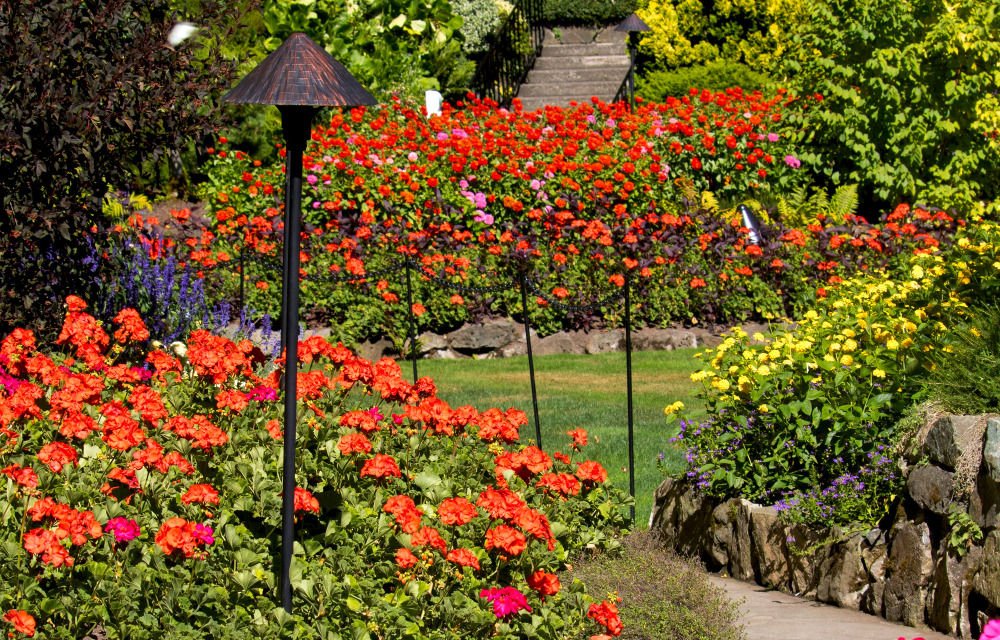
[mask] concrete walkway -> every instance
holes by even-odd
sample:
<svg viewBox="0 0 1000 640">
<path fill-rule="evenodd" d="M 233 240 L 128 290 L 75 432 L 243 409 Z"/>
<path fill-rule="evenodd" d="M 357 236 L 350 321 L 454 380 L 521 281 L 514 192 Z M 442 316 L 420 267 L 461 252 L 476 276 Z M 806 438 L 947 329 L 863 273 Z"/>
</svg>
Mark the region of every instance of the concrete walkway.
<svg viewBox="0 0 1000 640">
<path fill-rule="evenodd" d="M 745 627 L 748 640 L 889 640 L 922 638 L 926 640 L 956 640 L 949 636 L 925 628 L 919 629 L 888 622 L 878 617 L 792 596 L 757 585 L 711 574 L 710 579 L 713 584 L 725 590 L 731 599 L 738 601 L 744 599 L 741 608 L 743 615 L 741 622 Z"/>
</svg>

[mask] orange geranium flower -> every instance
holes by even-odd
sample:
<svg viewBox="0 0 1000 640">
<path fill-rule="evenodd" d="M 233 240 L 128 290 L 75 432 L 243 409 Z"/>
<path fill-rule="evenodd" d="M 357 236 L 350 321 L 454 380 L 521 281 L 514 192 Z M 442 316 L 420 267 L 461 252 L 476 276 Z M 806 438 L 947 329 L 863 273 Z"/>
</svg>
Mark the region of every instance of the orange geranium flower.
<svg viewBox="0 0 1000 640">
<path fill-rule="evenodd" d="M 506 525 L 501 525 L 486 532 L 485 543 L 486 550 L 497 548 L 501 549 L 511 556 L 517 555 L 526 549 L 527 545 L 527 540 L 523 533 L 513 528 Z"/>
<path fill-rule="evenodd" d="M 443 553 L 445 553 L 448 545 L 435 528 L 425 526 L 420 528 L 411 535 L 411 544 L 414 546 L 429 546 L 437 548 Z"/>
<path fill-rule="evenodd" d="M 320 511 L 318 500 L 314 497 L 312 493 L 305 489 L 301 488 L 295 488 L 294 493 L 294 511 L 299 512 L 310 512 L 319 513 Z"/>
<path fill-rule="evenodd" d="M 188 504 L 194 503 L 215 504 L 219 504 L 219 494 L 210 484 L 195 484 L 190 487 L 185 495 L 181 499 L 183 503 Z"/>
<path fill-rule="evenodd" d="M 25 611 L 12 609 L 7 612 L 4 617 L 5 621 L 13 624 L 16 631 L 24 634 L 30 637 L 34 636 L 36 625 L 35 619 Z"/>
<path fill-rule="evenodd" d="M 418 558 L 407 548 L 400 548 L 396 554 L 396 563 L 400 568 L 405 569 L 412 567 L 418 562 Z"/>
<path fill-rule="evenodd" d="M 127 308 L 120 311 L 113 321 L 121 326 L 115 331 L 114 336 L 119 342 L 124 343 L 130 341 L 143 342 L 149 339 L 150 335 L 138 312 L 132 308 Z"/>
<path fill-rule="evenodd" d="M 337 446 L 343 456 L 359 453 L 368 453 L 372 451 L 372 445 L 368 438 L 362 433 L 350 433 L 342 436 Z"/>
<path fill-rule="evenodd" d="M 373 458 L 366 461 L 360 473 L 360 477 L 370 476 L 379 479 L 392 476 L 397 477 L 401 477 L 401 473 L 394 458 L 391 456 L 383 454 L 376 454 Z"/>
<path fill-rule="evenodd" d="M 505 489 L 495 489 L 491 487 L 482 492 L 476 504 L 486 509 L 491 519 L 513 519 L 526 505 L 515 492 Z"/>
<path fill-rule="evenodd" d="M 561 587 L 558 577 L 554 574 L 547 573 L 542 570 L 538 570 L 526 579 L 530 588 L 534 589 L 543 595 L 554 595 L 558 593 Z"/>
<path fill-rule="evenodd" d="M 455 549 L 448 552 L 445 558 L 449 561 L 464 566 L 470 567 L 476 570 L 480 569 L 479 559 L 470 551 L 466 549 Z"/>
<path fill-rule="evenodd" d="M 589 481 L 597 483 L 604 483 L 607 479 L 607 472 L 597 461 L 586 461 L 579 464 L 576 474 L 580 480 L 585 482 Z"/>
<path fill-rule="evenodd" d="M 446 525 L 465 525 L 478 515 L 476 507 L 463 497 L 456 497 L 444 500 L 438 508 L 438 515 L 442 523 Z"/>
<path fill-rule="evenodd" d="M 44 445 L 37 455 L 38 460 L 49 467 L 55 473 L 60 473 L 64 464 L 69 464 L 76 465 L 78 457 L 77 451 L 70 445 L 60 442 L 55 442 Z"/>
</svg>

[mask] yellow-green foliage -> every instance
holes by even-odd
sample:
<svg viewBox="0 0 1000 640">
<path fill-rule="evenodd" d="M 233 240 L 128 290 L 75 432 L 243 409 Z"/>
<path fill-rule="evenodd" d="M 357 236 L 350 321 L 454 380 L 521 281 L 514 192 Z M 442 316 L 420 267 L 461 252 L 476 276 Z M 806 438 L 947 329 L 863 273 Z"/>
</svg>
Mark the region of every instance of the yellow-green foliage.
<svg viewBox="0 0 1000 640">
<path fill-rule="evenodd" d="M 720 0 L 713 2 L 706 0 L 641 0 L 638 13 L 653 31 L 642 38 L 640 48 L 667 67 L 676 67 L 722 59 L 743 62 L 755 70 L 767 72 L 776 68 L 783 58 L 794 54 L 795 46 L 792 40 L 792 30 L 808 19 L 809 14 L 805 0 Z M 707 7 L 713 10 L 708 14 Z"/>
</svg>

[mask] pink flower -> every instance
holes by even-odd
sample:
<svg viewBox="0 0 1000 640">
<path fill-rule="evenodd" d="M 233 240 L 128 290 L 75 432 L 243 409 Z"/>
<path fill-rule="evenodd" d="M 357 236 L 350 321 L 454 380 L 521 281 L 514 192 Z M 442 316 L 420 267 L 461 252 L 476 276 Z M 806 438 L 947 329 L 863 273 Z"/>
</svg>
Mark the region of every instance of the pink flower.
<svg viewBox="0 0 1000 640">
<path fill-rule="evenodd" d="M 205 545 L 210 545 L 214 543 L 214 532 L 211 526 L 203 524 L 197 524 L 194 529 L 192 536 L 193 539 L 200 544 Z"/>
<path fill-rule="evenodd" d="M 514 614 L 523 609 L 532 612 L 531 608 L 527 603 L 525 596 L 516 588 L 508 586 L 500 589 L 495 588 L 481 591 L 479 597 L 487 600 L 493 603 L 495 617 L 502 618 Z"/>
<path fill-rule="evenodd" d="M 784 160 L 789 166 L 796 169 L 801 167 L 801 161 L 792 155 L 787 155 Z"/>
<path fill-rule="evenodd" d="M 140 528 L 135 520 L 127 519 L 119 516 L 108 521 L 105 527 L 105 532 L 113 533 L 116 543 L 128 542 L 138 537 L 140 533 Z"/>
<path fill-rule="evenodd" d="M 979 640 L 996 640 L 1000 639 L 1000 620 L 991 620 L 986 623 Z"/>
</svg>

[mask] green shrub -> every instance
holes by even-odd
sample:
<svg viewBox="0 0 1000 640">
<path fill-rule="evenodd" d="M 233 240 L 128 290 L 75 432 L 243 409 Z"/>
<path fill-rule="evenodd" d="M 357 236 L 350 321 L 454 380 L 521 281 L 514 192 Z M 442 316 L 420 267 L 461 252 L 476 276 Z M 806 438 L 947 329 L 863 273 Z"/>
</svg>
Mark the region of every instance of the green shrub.
<svg viewBox="0 0 1000 640">
<path fill-rule="evenodd" d="M 488 47 L 488 38 L 502 24 L 503 16 L 495 0 L 453 0 L 452 6 L 456 14 L 462 17 L 463 23 L 460 32 L 464 38 L 463 49 L 466 53 L 474 54 L 484 52 Z"/>
<path fill-rule="evenodd" d="M 792 35 L 809 16 L 805 0 L 742 0 L 738 2 L 715 2 L 711 0 L 640 0 L 638 13 L 653 31 L 642 36 L 641 51 L 667 67 L 677 67 L 722 59 L 746 64 L 757 71 L 768 72 L 780 65 L 782 60 L 800 55 Z"/>
<path fill-rule="evenodd" d="M 956 413 L 975 414 L 1000 412 L 1000 307 L 993 306 L 977 309 L 967 325 L 952 332 L 952 342 L 947 351 L 938 353 L 928 383 L 932 400 L 937 400 L 949 411 Z"/>
<path fill-rule="evenodd" d="M 584 25 L 588 26 L 607 25 L 619 22 L 636 10 L 636 0 L 545 0 L 544 18 L 547 23 L 553 25 Z"/>
<path fill-rule="evenodd" d="M 598 597 L 605 593 L 615 593 L 623 600 L 618 606 L 624 629 L 621 638 L 629 640 L 717 640 L 741 640 L 746 637 L 738 621 L 740 613 L 737 604 L 727 599 L 724 591 L 710 584 L 703 568 L 665 549 L 650 531 L 637 531 L 624 539 L 621 553 L 606 553 L 583 560 L 569 575 L 584 581 L 591 593 Z"/>
<path fill-rule="evenodd" d="M 714 91 L 721 91 L 738 86 L 747 92 L 764 91 L 770 80 L 766 74 L 755 71 L 745 64 L 723 60 L 717 60 L 704 64 L 672 70 L 660 69 L 650 72 L 638 82 L 637 93 L 648 100 L 655 102 L 663 102 L 669 97 L 678 97 L 687 96 L 690 88 L 708 89 Z"/>
<path fill-rule="evenodd" d="M 990 136 L 995 137 L 995 99 L 991 95 L 1000 84 L 1000 69 L 995 62 L 1000 54 L 1000 16 L 995 3 L 967 0 L 950 3 L 923 2 L 903 3 L 892 0 L 828 0 L 811 4 L 811 18 L 798 42 L 816 55 L 787 62 L 793 85 L 800 95 L 821 95 L 824 101 L 800 126 L 815 154 L 802 154 L 802 162 L 818 165 L 831 183 L 856 182 L 861 186 L 862 199 L 891 204 L 913 200 L 968 210 L 981 199 L 994 199 L 998 193 L 997 171 L 1000 167 L 995 148 L 990 149 Z"/>
</svg>

